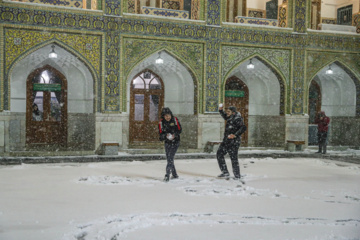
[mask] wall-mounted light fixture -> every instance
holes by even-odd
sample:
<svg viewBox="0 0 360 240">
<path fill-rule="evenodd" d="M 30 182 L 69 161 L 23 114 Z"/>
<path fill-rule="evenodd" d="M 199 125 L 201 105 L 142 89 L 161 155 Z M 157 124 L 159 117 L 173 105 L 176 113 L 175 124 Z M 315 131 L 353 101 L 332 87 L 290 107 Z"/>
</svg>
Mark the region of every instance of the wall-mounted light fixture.
<svg viewBox="0 0 360 240">
<path fill-rule="evenodd" d="M 156 62 L 155 60 L 156 64 L 163 64 L 164 61 L 161 57 L 161 52 L 159 52 L 159 56 L 156 60 Z"/>
<path fill-rule="evenodd" d="M 247 65 L 247 69 L 254 69 L 254 64 L 252 63 L 252 59 L 250 59 L 250 63 Z"/>
<path fill-rule="evenodd" d="M 49 58 L 57 58 L 57 54 L 54 49 L 55 49 L 55 45 L 50 46 L 52 47 L 52 50 L 49 54 Z"/>
<path fill-rule="evenodd" d="M 333 69 L 332 71 L 330 64 L 329 67 L 326 71 L 326 74 L 330 75 L 333 74 Z"/>
</svg>

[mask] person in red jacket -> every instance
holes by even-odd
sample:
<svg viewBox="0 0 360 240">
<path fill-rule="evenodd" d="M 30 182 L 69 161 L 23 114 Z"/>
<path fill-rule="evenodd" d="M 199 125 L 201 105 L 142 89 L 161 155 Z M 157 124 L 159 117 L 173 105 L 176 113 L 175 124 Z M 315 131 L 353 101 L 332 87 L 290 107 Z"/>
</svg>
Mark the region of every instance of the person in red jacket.
<svg viewBox="0 0 360 240">
<path fill-rule="evenodd" d="M 319 149 L 317 153 L 321 153 L 326 154 L 327 140 L 328 130 L 328 126 L 330 122 L 330 118 L 326 116 L 324 111 L 322 111 L 318 113 L 316 119 L 315 118 L 315 123 L 318 124 L 318 139 Z"/>
</svg>

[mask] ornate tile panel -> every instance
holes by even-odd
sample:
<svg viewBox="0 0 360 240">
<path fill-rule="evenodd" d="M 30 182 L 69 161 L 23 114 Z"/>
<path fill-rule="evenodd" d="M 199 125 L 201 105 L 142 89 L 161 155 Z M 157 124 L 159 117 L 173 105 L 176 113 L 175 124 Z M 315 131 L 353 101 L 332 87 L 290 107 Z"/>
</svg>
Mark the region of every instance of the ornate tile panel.
<svg viewBox="0 0 360 240">
<path fill-rule="evenodd" d="M 317 51 L 311 50 L 307 52 L 306 71 L 306 79 L 308 84 L 316 74 L 325 66 L 331 63 L 336 61 L 343 64 L 356 72 L 360 73 L 360 54 L 352 53 L 346 53 L 346 54 L 339 52 L 321 51 Z"/>
<path fill-rule="evenodd" d="M 321 19 L 321 23 L 328 24 L 336 24 L 336 20 L 337 22 L 336 18 L 326 18 L 322 17 Z"/>
<path fill-rule="evenodd" d="M 221 7 L 220 0 L 208 0 L 207 3 L 207 24 L 210 25 L 220 25 L 220 12 Z"/>
<path fill-rule="evenodd" d="M 136 13 L 136 9 L 135 8 L 136 4 L 136 0 L 126 0 L 128 1 L 127 10 L 128 13 Z"/>
<path fill-rule="evenodd" d="M 288 5 L 287 3 L 283 3 L 279 8 L 279 13 L 277 14 L 279 14 L 278 18 L 279 22 L 278 26 L 283 28 L 288 27 Z"/>
<path fill-rule="evenodd" d="M 307 1 L 305 0 L 294 0 L 295 4 L 295 21 L 294 28 L 295 32 L 304 33 L 306 32 L 306 7 Z"/>
<path fill-rule="evenodd" d="M 356 31 L 359 35 L 360 33 L 360 12 L 353 15 L 353 26 L 356 26 Z"/>
<path fill-rule="evenodd" d="M 206 79 L 205 86 L 206 84 L 206 89 L 203 94 L 204 94 L 206 101 L 204 101 L 204 108 L 206 112 L 216 112 L 218 109 L 219 96 L 220 76 L 220 41 L 217 39 L 213 39 L 206 42 L 206 57 L 207 61 L 206 70 Z"/>
<path fill-rule="evenodd" d="M 274 27 L 278 26 L 278 20 L 270 19 L 259 18 L 253 17 L 244 17 L 239 16 L 235 17 L 235 23 L 252 24 L 259 25 L 270 26 L 274 26 Z"/>
<path fill-rule="evenodd" d="M 191 3 L 191 19 L 195 20 L 199 20 L 200 18 L 200 13 L 201 9 L 200 4 L 200 0 L 192 0 Z"/>
<path fill-rule="evenodd" d="M 249 9 L 251 8 L 247 9 L 247 15 L 248 17 L 259 18 L 264 18 L 265 15 L 265 11 L 264 10 L 254 9 Z"/>
<path fill-rule="evenodd" d="M 175 10 L 160 8 L 147 7 L 143 6 L 141 10 L 142 14 L 146 15 L 159 16 L 164 17 L 168 17 L 184 19 L 189 19 L 189 12 L 187 11 L 179 10 Z"/>
<path fill-rule="evenodd" d="M 101 62 L 98 60 L 101 59 L 101 37 L 99 36 L 89 35 L 77 33 L 54 32 L 39 30 L 16 29 L 12 28 L 4 28 L 5 44 L 5 71 L 8 71 L 11 66 L 18 57 L 30 50 L 31 50 L 38 45 L 49 41 L 56 40 L 63 43 L 67 46 L 83 56 L 95 69 L 98 76 L 100 75 L 101 67 Z M 91 44 L 92 47 L 90 51 L 86 46 L 87 44 Z"/>
<path fill-rule="evenodd" d="M 162 0 L 161 3 L 161 7 L 163 8 L 175 10 L 182 10 L 181 5 L 183 5 L 182 0 Z"/>
<path fill-rule="evenodd" d="M 259 56 L 264 59 L 268 61 L 278 69 L 284 77 L 288 85 L 291 78 L 290 72 L 291 66 L 291 50 L 281 49 L 273 49 L 249 47 L 231 46 L 222 46 L 222 69 L 221 74 L 223 80 L 230 72 L 230 71 L 240 63 L 252 56 Z"/>
<path fill-rule="evenodd" d="M 82 32 L 80 33 L 60 31 L 59 32 L 55 31 L 30 29 L 23 28 L 23 29 L 8 27 L 4 28 L 2 33 L 5 39 L 4 44 L 5 53 L 3 57 L 3 67 L 4 71 L 2 77 L 3 85 L 6 90 L 3 96 L 4 109 L 8 109 L 9 100 L 8 102 L 9 75 L 12 66 L 28 54 L 52 42 L 55 42 L 65 49 L 81 59 L 83 61 L 89 66 L 90 70 L 94 77 L 94 81 L 98 83 L 101 75 L 102 67 L 102 50 L 101 50 L 103 42 L 101 32 L 97 35 L 93 33 L 85 34 Z M 95 89 L 99 89 L 96 83 L 96 85 Z"/>
<path fill-rule="evenodd" d="M 293 76 L 291 98 L 292 108 L 291 113 L 296 114 L 300 114 L 304 113 L 304 90 L 306 85 L 305 82 L 305 69 L 304 65 L 305 57 L 305 50 L 302 48 L 295 48 L 294 53 L 294 57 Z"/>
<path fill-rule="evenodd" d="M 102 108 L 104 112 L 120 112 L 120 100 L 119 98 L 121 90 L 120 77 L 120 36 L 119 32 L 115 31 L 108 31 L 106 35 L 106 40 L 105 70 L 104 83 L 102 87 Z"/>
<path fill-rule="evenodd" d="M 105 13 L 108 15 L 121 16 L 121 4 L 122 4 L 121 0 L 102 0 L 105 1 Z"/>
<path fill-rule="evenodd" d="M 77 8 L 83 8 L 83 0 L 61 0 L 63 1 L 59 0 L 16 0 L 19 2 L 25 2 L 41 4 L 56 6 L 70 7 Z M 86 9 L 86 6 L 85 7 Z"/>
<path fill-rule="evenodd" d="M 338 65 L 352 78 L 356 87 L 357 96 L 356 99 L 356 116 L 360 116 L 360 54 L 350 53 L 344 54 L 340 52 L 335 52 L 313 51 L 308 51 L 306 59 L 306 86 L 308 86 L 318 72 L 328 65 L 335 62 Z M 353 74 L 357 72 L 357 75 Z"/>
</svg>

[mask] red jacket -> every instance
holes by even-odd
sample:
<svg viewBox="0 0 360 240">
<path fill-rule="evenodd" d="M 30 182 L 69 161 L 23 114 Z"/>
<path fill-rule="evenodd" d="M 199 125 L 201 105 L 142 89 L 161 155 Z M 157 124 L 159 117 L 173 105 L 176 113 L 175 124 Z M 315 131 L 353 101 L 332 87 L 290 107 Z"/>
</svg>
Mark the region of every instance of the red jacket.
<svg viewBox="0 0 360 240">
<path fill-rule="evenodd" d="M 317 115 L 317 116 L 315 120 L 315 123 L 318 124 L 318 132 L 328 132 L 328 126 L 330 122 L 330 118 L 326 116 L 324 111 L 323 111 L 321 112 Z M 320 117 L 322 117 L 321 121 L 320 118 Z"/>
</svg>

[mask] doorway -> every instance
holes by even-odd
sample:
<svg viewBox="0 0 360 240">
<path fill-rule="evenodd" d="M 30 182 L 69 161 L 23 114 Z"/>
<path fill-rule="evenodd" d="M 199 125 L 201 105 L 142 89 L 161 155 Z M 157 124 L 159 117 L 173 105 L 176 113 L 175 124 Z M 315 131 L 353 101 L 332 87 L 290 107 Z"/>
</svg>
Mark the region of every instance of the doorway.
<svg viewBox="0 0 360 240">
<path fill-rule="evenodd" d="M 316 145 L 318 144 L 317 133 L 317 124 L 315 124 L 315 122 L 316 116 L 319 111 L 321 111 L 321 99 L 322 101 L 321 93 L 321 89 L 319 84 L 314 80 L 311 83 L 309 90 L 309 100 L 308 107 L 309 119 L 308 140 L 308 145 Z"/>
<path fill-rule="evenodd" d="M 129 135 L 130 144 L 135 145 L 142 145 L 154 143 L 159 143 L 158 123 L 160 119 L 161 111 L 164 105 L 164 85 L 162 79 L 152 71 L 148 70 L 145 70 L 133 78 L 130 89 L 130 137 Z"/>
<path fill-rule="evenodd" d="M 321 90 L 319 85 L 314 79 L 311 83 L 309 90 L 309 103 L 308 107 L 309 115 L 309 124 L 314 124 L 315 122 L 316 115 L 321 109 Z"/>
<path fill-rule="evenodd" d="M 67 143 L 67 81 L 64 75 L 56 69 L 48 65 L 37 69 L 30 74 L 27 79 L 26 118 L 26 143 L 28 147 L 34 147 L 55 146 L 66 147 Z"/>
<path fill-rule="evenodd" d="M 235 76 L 231 76 L 233 77 L 228 78 L 226 82 L 225 89 L 225 107 L 234 106 L 236 107 L 238 112 L 240 112 L 245 124 L 247 128 L 248 129 L 248 118 L 249 96 L 249 91 L 247 85 L 237 77 Z M 247 146 L 248 144 L 248 130 L 242 135 L 241 144 L 241 146 Z"/>
</svg>

